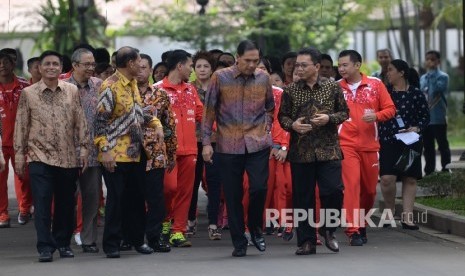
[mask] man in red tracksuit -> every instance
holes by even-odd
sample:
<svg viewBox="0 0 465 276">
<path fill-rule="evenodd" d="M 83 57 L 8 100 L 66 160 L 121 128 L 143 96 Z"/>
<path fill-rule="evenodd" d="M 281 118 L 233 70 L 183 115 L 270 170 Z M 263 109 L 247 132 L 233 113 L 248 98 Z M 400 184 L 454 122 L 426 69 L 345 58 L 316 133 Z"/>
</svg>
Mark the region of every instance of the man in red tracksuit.
<svg viewBox="0 0 465 276">
<path fill-rule="evenodd" d="M 155 84 L 154 87 L 164 90 L 169 96 L 176 125 L 176 133 L 178 140 L 178 147 L 176 153 L 176 164 L 173 170 L 166 173 L 164 181 L 166 211 L 168 215 L 167 220 L 173 220 L 172 231 L 169 240 L 171 245 L 177 247 L 188 247 L 192 244 L 185 238 L 184 234 L 186 230 L 189 210 L 193 191 L 193 180 L 195 176 L 195 169 L 197 156 L 196 121 L 201 122 L 202 118 L 203 106 L 199 98 L 195 87 L 191 84 L 187 82 L 192 70 L 192 59 L 190 54 L 183 50 L 174 50 L 169 56 L 167 60 L 169 74 L 161 81 Z M 163 234 L 167 234 L 170 225 L 168 221 L 163 224 Z"/>
<path fill-rule="evenodd" d="M 14 73 L 14 68 L 15 62 L 7 53 L 0 53 L 0 112 L 3 129 L 1 140 L 2 142 L 2 149 L 6 164 L 5 170 L 0 173 L 0 228 L 5 228 L 10 227 L 10 218 L 8 212 L 8 198 L 7 185 L 9 170 L 9 160 L 11 159 L 14 167 L 14 162 L 13 135 L 17 109 L 21 92 L 26 87 L 30 84 L 23 79 L 17 77 Z M 26 172 L 22 180 L 14 173 L 15 189 L 19 207 L 18 224 L 26 224 L 29 220 L 31 215 L 32 197 L 28 174 Z"/>
<path fill-rule="evenodd" d="M 339 126 L 339 138 L 344 157 L 342 164 L 342 175 L 344 186 L 344 208 L 346 212 L 348 226 L 345 232 L 349 237 L 351 246 L 360 246 L 367 242 L 364 222 L 360 222 L 356 219 L 361 209 L 368 213 L 374 203 L 379 170 L 378 159 L 379 144 L 378 139 L 377 123 L 388 120 L 395 116 L 396 109 L 390 96 L 384 84 L 379 79 L 359 73 L 362 60 L 361 54 L 353 50 L 344 50 L 339 54 L 338 67 L 339 72 L 343 78 L 339 82 L 350 111 L 349 119 Z"/>
</svg>

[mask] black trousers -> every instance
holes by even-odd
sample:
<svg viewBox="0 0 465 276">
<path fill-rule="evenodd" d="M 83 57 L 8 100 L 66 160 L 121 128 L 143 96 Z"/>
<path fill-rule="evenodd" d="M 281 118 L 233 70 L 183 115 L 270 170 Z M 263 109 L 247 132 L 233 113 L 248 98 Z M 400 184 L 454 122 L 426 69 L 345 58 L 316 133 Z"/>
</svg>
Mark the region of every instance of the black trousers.
<svg viewBox="0 0 465 276">
<path fill-rule="evenodd" d="M 196 219 L 197 215 L 198 193 L 203 174 L 203 169 L 205 168 L 206 179 L 208 190 L 207 194 L 208 198 L 207 212 L 209 224 L 217 225 L 220 201 L 221 191 L 221 187 L 218 164 L 217 159 L 217 154 L 215 150 L 212 159 L 217 161 L 210 163 L 205 163 L 203 159 L 202 152 L 203 148 L 202 143 L 198 143 L 198 153 L 196 167 L 195 171 L 195 175 L 193 191 L 189 212 L 188 219 L 192 221 Z M 212 143 L 212 147 L 215 148 L 215 143 Z"/>
<path fill-rule="evenodd" d="M 145 203 L 144 199 L 145 181 L 145 162 L 117 162 L 117 165 L 112 173 L 103 168 L 103 175 L 107 189 L 107 197 L 105 211 L 105 224 L 102 243 L 104 252 L 107 253 L 119 251 L 119 247 L 123 234 L 123 219 L 125 229 L 124 238 L 130 243 L 135 246 L 139 246 L 144 243 L 145 221 Z"/>
<path fill-rule="evenodd" d="M 192 221 L 196 219 L 197 215 L 198 192 L 199 190 L 200 184 L 202 180 L 204 167 L 204 162 L 203 158 L 202 153 L 203 148 L 202 143 L 197 143 L 198 152 L 195 170 L 195 174 L 193 190 L 191 202 L 188 215 L 188 220 Z"/>
<path fill-rule="evenodd" d="M 159 240 L 162 228 L 162 224 L 166 214 L 165 206 L 163 188 L 164 190 L 164 183 L 163 185 L 165 169 L 161 168 L 159 169 L 153 169 L 146 172 L 145 177 L 145 199 L 147 207 L 146 220 L 146 226 L 145 231 L 147 239 L 150 244 L 154 243 Z"/>
<path fill-rule="evenodd" d="M 213 163 L 205 163 L 205 168 L 208 191 L 207 195 L 208 199 L 207 212 L 209 225 L 218 225 L 218 218 L 220 202 L 221 192 L 221 184 L 220 171 L 223 169 L 219 167 L 218 153 L 214 152 L 212 157 Z"/>
<path fill-rule="evenodd" d="M 242 248 L 247 246 L 247 240 L 244 235 L 245 230 L 244 219 L 244 212 L 242 203 L 243 193 L 243 176 L 245 171 L 249 179 L 249 194 L 248 225 L 250 231 L 256 231 L 257 228 L 262 228 L 263 224 L 263 214 L 266 195 L 269 172 L 268 160 L 270 151 L 269 149 L 265 149 L 258 152 L 242 154 L 230 154 L 218 153 L 219 168 L 221 168 L 220 177 L 223 186 L 228 215 L 228 222 L 233 244 L 235 248 Z"/>
<path fill-rule="evenodd" d="M 77 186 L 76 182 L 78 178 L 78 168 L 64 168 L 53 166 L 40 162 L 29 162 L 29 169 L 32 193 L 34 202 L 35 214 L 34 222 L 37 235 L 37 249 L 39 253 L 47 251 L 54 252 L 56 248 L 61 247 L 69 246 L 73 232 L 75 223 L 74 208 L 75 210 L 75 194 Z M 54 201 L 53 223 L 51 214 L 52 200 Z"/>
<path fill-rule="evenodd" d="M 340 215 L 343 202 L 343 187 L 341 167 L 341 161 L 331 161 L 307 163 L 291 163 L 291 169 L 293 192 L 293 209 L 300 209 L 304 211 L 313 210 L 313 218 L 315 218 L 316 209 L 315 192 L 316 183 L 318 183 L 321 205 L 321 209 L 333 209 L 338 210 Z M 297 245 L 301 246 L 304 242 L 309 241 L 316 245 L 316 229 L 307 221 L 299 221 L 296 231 L 297 235 Z M 331 228 L 327 227 L 323 224 L 323 229 L 333 232 L 337 229 L 335 227 Z"/>
<path fill-rule="evenodd" d="M 435 141 L 437 141 L 439 150 L 441 157 L 441 162 L 442 170 L 445 171 L 446 170 L 445 166 L 451 162 L 451 154 L 447 137 L 447 125 L 429 125 L 425 130 L 423 134 L 424 155 L 425 159 L 425 166 L 424 170 L 425 174 L 430 174 L 435 171 L 436 165 L 436 160 Z"/>
</svg>

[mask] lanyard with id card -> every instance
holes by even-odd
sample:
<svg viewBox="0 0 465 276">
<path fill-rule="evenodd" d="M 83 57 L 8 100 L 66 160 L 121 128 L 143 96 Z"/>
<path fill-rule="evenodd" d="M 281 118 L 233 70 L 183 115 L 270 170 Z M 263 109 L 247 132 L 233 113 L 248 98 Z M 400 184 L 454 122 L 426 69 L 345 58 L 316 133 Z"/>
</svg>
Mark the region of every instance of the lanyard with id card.
<svg viewBox="0 0 465 276">
<path fill-rule="evenodd" d="M 400 130 L 405 129 L 405 125 L 403 120 L 401 116 L 398 113 L 395 118 L 398 126 Z"/>
</svg>

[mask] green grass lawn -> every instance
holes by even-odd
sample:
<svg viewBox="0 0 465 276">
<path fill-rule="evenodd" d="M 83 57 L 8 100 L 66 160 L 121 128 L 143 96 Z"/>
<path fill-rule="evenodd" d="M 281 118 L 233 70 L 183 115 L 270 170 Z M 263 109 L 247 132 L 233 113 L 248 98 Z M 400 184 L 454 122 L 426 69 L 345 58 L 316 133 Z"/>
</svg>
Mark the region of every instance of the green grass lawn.
<svg viewBox="0 0 465 276">
<path fill-rule="evenodd" d="M 451 148 L 460 149 L 465 149 L 465 114 L 462 113 L 463 101 L 463 91 L 458 93 L 452 93 L 448 97 L 448 126 L 447 124 L 448 134 L 447 132 L 449 142 Z"/>
<path fill-rule="evenodd" d="M 454 198 L 448 197 L 421 197 L 416 199 L 416 202 L 421 204 L 442 210 L 449 210 L 460 215 L 465 216 L 465 197 Z"/>
<path fill-rule="evenodd" d="M 465 131 L 464 129 L 464 133 L 460 134 L 448 134 L 448 138 L 450 146 L 450 148 L 455 149 L 465 149 Z"/>
</svg>

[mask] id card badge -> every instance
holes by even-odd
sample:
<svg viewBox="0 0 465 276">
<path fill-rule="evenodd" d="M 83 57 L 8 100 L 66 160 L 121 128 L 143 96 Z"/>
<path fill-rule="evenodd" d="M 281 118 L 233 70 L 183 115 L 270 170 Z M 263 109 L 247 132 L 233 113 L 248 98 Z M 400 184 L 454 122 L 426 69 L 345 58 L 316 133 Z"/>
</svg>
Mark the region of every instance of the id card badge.
<svg viewBox="0 0 465 276">
<path fill-rule="evenodd" d="M 403 120 L 400 115 L 397 115 L 396 117 L 396 121 L 400 129 L 406 128 L 405 127 L 405 125 Z"/>
</svg>

